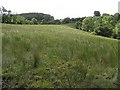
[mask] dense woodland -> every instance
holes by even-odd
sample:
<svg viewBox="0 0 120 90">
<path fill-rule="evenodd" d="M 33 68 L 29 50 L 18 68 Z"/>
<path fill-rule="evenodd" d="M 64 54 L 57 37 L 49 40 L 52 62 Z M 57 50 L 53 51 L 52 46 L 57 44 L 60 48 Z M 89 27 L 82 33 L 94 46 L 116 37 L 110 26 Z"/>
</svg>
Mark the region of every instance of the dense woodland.
<svg viewBox="0 0 120 90">
<path fill-rule="evenodd" d="M 116 39 L 120 39 L 120 29 L 119 31 L 120 25 L 120 14 L 118 13 L 114 13 L 116 14 L 112 15 L 105 13 L 101 15 L 100 12 L 101 11 L 94 11 L 94 16 L 83 17 L 79 18 L 71 18 L 67 17 L 63 19 L 56 19 L 55 21 L 54 17 L 48 14 L 40 13 L 31 13 L 15 14 L 11 14 L 11 11 L 10 10 L 6 10 L 3 6 L 3 12 L 2 23 L 15 24 L 64 24 L 71 23 L 75 24 L 75 28 L 81 30 L 85 31 L 90 32 L 96 35 L 100 35 L 102 36 L 116 38 Z"/>
</svg>

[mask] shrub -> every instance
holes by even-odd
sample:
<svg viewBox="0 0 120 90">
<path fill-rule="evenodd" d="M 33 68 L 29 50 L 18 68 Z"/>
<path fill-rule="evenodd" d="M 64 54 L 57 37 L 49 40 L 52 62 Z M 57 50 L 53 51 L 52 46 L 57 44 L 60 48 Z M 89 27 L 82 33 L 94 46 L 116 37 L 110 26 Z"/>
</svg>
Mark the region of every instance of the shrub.
<svg viewBox="0 0 120 90">
<path fill-rule="evenodd" d="M 92 32 L 94 30 L 93 27 L 93 21 L 92 17 L 87 17 L 83 20 L 82 25 L 82 29 L 83 31 Z"/>
<path fill-rule="evenodd" d="M 77 29 L 81 29 L 79 30 L 83 29 L 81 28 L 82 26 L 82 22 L 79 21 L 75 23 L 76 30 Z"/>
<path fill-rule="evenodd" d="M 116 29 L 113 29 L 112 37 L 115 38 L 120 39 L 120 23 L 118 23 L 115 28 Z"/>
<path fill-rule="evenodd" d="M 110 37 L 112 34 L 112 29 L 110 29 L 107 27 L 99 27 L 95 29 L 95 33 L 98 35 L 105 36 L 106 37 Z"/>
</svg>

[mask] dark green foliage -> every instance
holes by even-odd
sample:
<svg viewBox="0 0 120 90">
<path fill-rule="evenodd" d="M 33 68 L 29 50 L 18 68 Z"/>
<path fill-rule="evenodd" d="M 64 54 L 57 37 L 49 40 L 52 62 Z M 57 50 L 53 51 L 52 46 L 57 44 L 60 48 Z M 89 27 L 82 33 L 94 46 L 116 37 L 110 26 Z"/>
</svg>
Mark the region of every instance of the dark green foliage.
<svg viewBox="0 0 120 90">
<path fill-rule="evenodd" d="M 11 17 L 5 14 L 3 14 L 2 19 L 2 23 L 9 23 L 10 19 L 9 17 Z"/>
<path fill-rule="evenodd" d="M 54 21 L 54 24 L 61 24 L 61 21 L 58 19 Z"/>
<path fill-rule="evenodd" d="M 1 9 L 3 12 L 7 12 L 7 9 L 6 8 L 2 6 Z"/>
<path fill-rule="evenodd" d="M 24 17 L 29 20 L 31 20 L 33 18 L 37 19 L 37 21 L 41 23 L 41 22 L 44 23 L 48 23 L 49 25 L 50 21 L 54 20 L 54 17 L 48 14 L 40 13 L 25 13 L 21 14 L 17 14 Z"/>
<path fill-rule="evenodd" d="M 99 27 L 102 26 L 102 18 L 99 16 L 95 17 L 93 17 L 93 21 L 94 25 L 93 24 L 94 29 Z"/>
<path fill-rule="evenodd" d="M 16 16 L 16 23 L 19 24 L 24 24 L 25 22 L 25 18 L 21 16 Z"/>
<path fill-rule="evenodd" d="M 114 15 L 114 19 L 117 21 L 120 20 L 120 14 L 119 13 L 115 13 Z"/>
<path fill-rule="evenodd" d="M 116 27 L 115 25 L 115 29 L 113 29 L 113 35 L 112 33 L 113 38 L 115 38 L 120 39 L 120 23 L 117 23 Z"/>
<path fill-rule="evenodd" d="M 75 26 L 77 27 L 75 28 L 81 30 L 82 28 L 82 23 L 83 22 L 80 21 L 76 22 Z"/>
<path fill-rule="evenodd" d="M 98 35 L 105 36 L 106 37 L 110 37 L 112 34 L 112 29 L 110 29 L 107 27 L 99 27 L 95 29 L 95 33 Z"/>
<path fill-rule="evenodd" d="M 83 31 L 92 32 L 94 30 L 93 27 L 93 21 L 92 17 L 86 17 L 82 22 L 82 29 Z"/>
<path fill-rule="evenodd" d="M 107 37 L 111 37 L 112 35 L 112 29 L 114 28 L 113 24 L 113 20 L 112 16 L 108 15 L 105 15 L 101 17 L 100 16 L 98 17 L 93 17 L 94 21 L 94 32 L 98 35 L 104 36 Z"/>
<path fill-rule="evenodd" d="M 40 23 L 45 24 L 54 24 L 54 17 L 48 14 L 38 13 L 25 13 L 23 14 L 12 15 L 10 14 L 3 14 L 2 21 L 2 23 L 8 23 L 21 24 L 36 24 Z"/>
<path fill-rule="evenodd" d="M 94 11 L 94 16 L 100 16 L 101 15 L 99 11 Z"/>
<path fill-rule="evenodd" d="M 38 24 L 38 22 L 36 18 L 32 18 L 31 20 L 33 24 Z"/>
<path fill-rule="evenodd" d="M 94 14 L 94 16 L 92 17 L 88 17 L 84 18 L 81 22 L 81 20 L 77 21 L 76 24 L 76 29 L 80 29 L 84 31 L 91 32 L 94 34 L 103 36 L 107 37 L 111 37 L 119 39 L 119 31 L 118 27 L 119 29 L 119 24 L 116 23 L 119 23 L 120 19 L 120 14 L 118 13 L 114 13 L 116 14 L 112 15 L 105 13 L 101 16 L 99 11 L 95 11 Z M 81 24 L 82 21 L 82 25 Z M 83 28 L 80 28 L 81 27 Z"/>
<path fill-rule="evenodd" d="M 107 27 L 111 29 L 114 29 L 114 25 L 116 24 L 114 21 L 114 20 L 113 16 L 108 14 L 104 14 L 102 17 L 102 23 L 103 27 Z"/>
<path fill-rule="evenodd" d="M 63 24 L 68 23 L 70 23 L 70 19 L 71 18 L 68 17 L 64 18 L 62 22 Z"/>
</svg>

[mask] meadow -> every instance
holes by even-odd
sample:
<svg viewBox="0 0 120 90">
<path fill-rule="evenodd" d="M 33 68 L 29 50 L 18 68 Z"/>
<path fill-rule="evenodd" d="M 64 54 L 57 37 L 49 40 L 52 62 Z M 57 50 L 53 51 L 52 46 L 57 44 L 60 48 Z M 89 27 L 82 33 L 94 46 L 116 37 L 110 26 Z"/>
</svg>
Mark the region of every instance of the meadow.
<svg viewBox="0 0 120 90">
<path fill-rule="evenodd" d="M 56 25 L 21 25 L 3 24 L 2 27 L 3 27 L 2 34 L 2 58 L 3 56 L 2 62 L 3 60 L 2 66 L 3 66 L 2 70 L 3 74 L 2 73 L 3 81 L 3 88 L 7 87 L 10 88 L 115 88 L 118 86 L 114 83 L 117 83 L 118 57 L 118 40 L 99 36 L 93 35 L 89 33 L 79 30 L 68 27 L 70 26 Z"/>
</svg>

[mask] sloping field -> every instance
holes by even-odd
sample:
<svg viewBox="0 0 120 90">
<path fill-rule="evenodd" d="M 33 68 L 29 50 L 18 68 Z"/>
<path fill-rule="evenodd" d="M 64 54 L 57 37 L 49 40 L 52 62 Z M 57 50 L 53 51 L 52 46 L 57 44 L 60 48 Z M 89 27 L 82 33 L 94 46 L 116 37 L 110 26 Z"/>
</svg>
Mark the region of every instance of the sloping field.
<svg viewBox="0 0 120 90">
<path fill-rule="evenodd" d="M 118 41 L 116 40 L 102 37 L 89 34 L 89 33 L 74 29 L 71 28 L 66 26 L 56 25 L 8 25 L 4 24 L 3 27 L 2 39 L 3 41 L 2 45 L 3 53 L 3 87 L 17 87 L 22 88 L 26 87 L 33 88 L 41 87 L 39 88 L 48 87 L 69 87 L 90 88 L 98 88 L 96 87 L 102 88 L 106 88 L 117 87 L 115 83 L 117 82 L 117 78 L 118 48 Z"/>
</svg>

